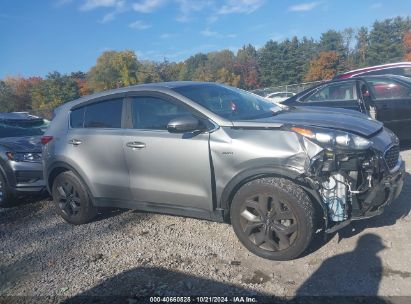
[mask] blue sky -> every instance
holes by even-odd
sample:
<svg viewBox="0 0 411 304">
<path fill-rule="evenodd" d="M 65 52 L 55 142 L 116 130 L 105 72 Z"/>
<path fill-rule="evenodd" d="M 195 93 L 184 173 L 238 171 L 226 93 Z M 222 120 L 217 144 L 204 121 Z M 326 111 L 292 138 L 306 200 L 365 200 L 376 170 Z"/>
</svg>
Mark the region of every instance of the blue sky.
<svg viewBox="0 0 411 304">
<path fill-rule="evenodd" d="M 411 15 L 411 0 L 346 0 L 290 1 L 270 0 L 0 0 L 0 78 L 9 75 L 34 76 L 45 76 L 48 72 L 56 70 L 65 73 L 79 70 L 86 71 L 95 64 L 97 58 L 104 50 L 119 50 L 130 49 L 135 51 L 139 59 L 180 61 L 198 52 L 206 52 L 227 48 L 234 51 L 248 42 L 259 48 L 271 39 L 280 41 L 293 36 L 318 38 L 321 33 L 329 29 L 339 30 L 350 27 L 370 26 L 377 19 Z"/>
</svg>

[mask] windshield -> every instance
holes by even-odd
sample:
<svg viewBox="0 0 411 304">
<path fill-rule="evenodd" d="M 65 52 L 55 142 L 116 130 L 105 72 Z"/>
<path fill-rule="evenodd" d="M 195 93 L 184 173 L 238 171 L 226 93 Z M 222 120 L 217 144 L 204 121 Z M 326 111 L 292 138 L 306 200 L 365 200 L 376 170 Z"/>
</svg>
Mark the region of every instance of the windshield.
<svg viewBox="0 0 411 304">
<path fill-rule="evenodd" d="M 272 116 L 273 113 L 281 111 L 281 107 L 259 96 L 242 90 L 214 84 L 200 84 L 198 85 L 191 85 L 174 88 L 175 91 L 197 103 L 223 118 L 235 121 L 238 120 L 245 120 L 254 119 Z"/>
<path fill-rule="evenodd" d="M 49 121 L 45 120 L 37 120 L 33 121 L 0 121 L 0 138 L 13 137 L 32 136 L 36 136 L 43 135 L 49 124 Z"/>
</svg>

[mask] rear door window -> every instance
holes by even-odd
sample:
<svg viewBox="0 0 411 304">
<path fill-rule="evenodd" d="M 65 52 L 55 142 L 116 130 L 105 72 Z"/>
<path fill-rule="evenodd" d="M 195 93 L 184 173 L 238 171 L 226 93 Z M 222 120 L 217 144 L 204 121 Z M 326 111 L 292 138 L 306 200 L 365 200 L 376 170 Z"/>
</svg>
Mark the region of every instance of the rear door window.
<svg viewBox="0 0 411 304">
<path fill-rule="evenodd" d="M 122 107 L 123 105 L 122 99 L 112 99 L 88 105 L 81 108 L 76 109 L 71 112 L 70 121 L 72 128 L 111 128 L 109 129 L 117 128 L 121 128 Z"/>
<path fill-rule="evenodd" d="M 402 84 L 390 79 L 368 78 L 367 81 L 375 100 L 379 100 L 402 99 L 407 99 L 411 98 L 411 87 L 406 86 Z"/>
</svg>

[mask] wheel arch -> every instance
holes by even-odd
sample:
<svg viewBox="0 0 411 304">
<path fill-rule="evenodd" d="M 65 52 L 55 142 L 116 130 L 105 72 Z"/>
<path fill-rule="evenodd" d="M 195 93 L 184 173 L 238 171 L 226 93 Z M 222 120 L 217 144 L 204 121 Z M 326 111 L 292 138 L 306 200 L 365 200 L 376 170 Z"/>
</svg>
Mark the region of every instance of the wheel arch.
<svg viewBox="0 0 411 304">
<path fill-rule="evenodd" d="M 294 183 L 303 189 L 307 193 L 311 200 L 315 203 L 316 207 L 320 207 L 323 213 L 327 216 L 325 207 L 318 193 L 310 182 L 310 181 L 306 179 L 302 173 L 290 168 L 260 167 L 262 168 L 255 168 L 246 170 L 241 172 L 232 178 L 223 190 L 220 199 L 220 208 L 224 210 L 224 217 L 227 222 L 229 220 L 231 203 L 236 192 L 246 183 L 253 180 L 266 177 L 271 177 L 284 178 Z"/>
<path fill-rule="evenodd" d="M 78 170 L 69 164 L 66 163 L 61 161 L 60 161 L 53 163 L 53 165 L 48 169 L 47 174 L 47 183 L 46 185 L 48 190 L 50 194 L 52 193 L 52 189 L 53 183 L 55 179 L 59 174 L 64 172 L 69 171 L 73 172 L 81 181 L 84 185 L 91 198 L 93 197 L 90 186 L 82 176 Z"/>
</svg>

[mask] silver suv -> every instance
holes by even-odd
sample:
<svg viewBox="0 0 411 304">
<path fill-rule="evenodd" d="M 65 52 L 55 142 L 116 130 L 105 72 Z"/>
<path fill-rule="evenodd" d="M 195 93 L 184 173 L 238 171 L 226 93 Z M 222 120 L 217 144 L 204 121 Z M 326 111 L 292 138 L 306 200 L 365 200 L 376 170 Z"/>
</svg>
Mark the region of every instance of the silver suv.
<svg viewBox="0 0 411 304">
<path fill-rule="evenodd" d="M 319 224 L 328 233 L 335 231 L 353 220 L 380 214 L 385 206 L 395 199 L 402 189 L 404 177 L 404 164 L 399 154 L 399 139 L 380 123 L 357 112 L 342 109 L 281 107 L 251 93 L 218 84 L 193 82 L 174 82 L 133 86 L 101 93 L 75 100 L 59 107 L 49 129 L 43 137 L 43 161 L 46 184 L 53 197 L 58 212 L 68 223 L 81 224 L 91 221 L 95 216 L 99 207 L 117 207 L 186 216 L 231 223 L 240 241 L 252 252 L 262 257 L 275 260 L 286 260 L 296 258 L 306 250 Z"/>
</svg>

